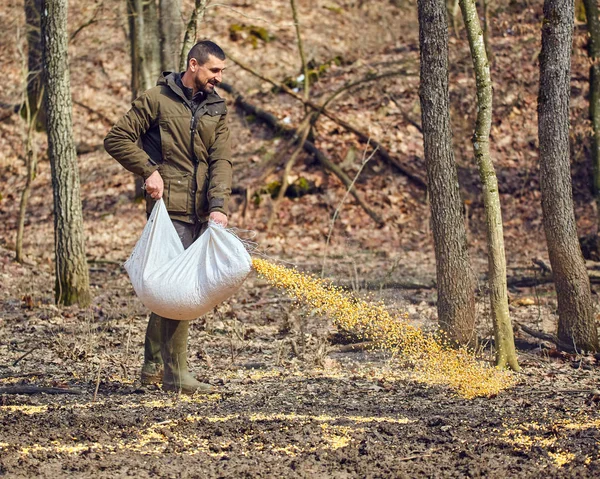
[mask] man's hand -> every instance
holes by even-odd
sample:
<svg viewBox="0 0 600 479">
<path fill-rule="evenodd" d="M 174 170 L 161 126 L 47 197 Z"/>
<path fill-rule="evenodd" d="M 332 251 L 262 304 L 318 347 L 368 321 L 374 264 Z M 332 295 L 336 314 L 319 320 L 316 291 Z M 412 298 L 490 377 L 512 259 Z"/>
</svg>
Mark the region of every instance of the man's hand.
<svg viewBox="0 0 600 479">
<path fill-rule="evenodd" d="M 213 212 L 209 214 L 209 219 L 214 221 L 214 222 L 223 226 L 224 227 L 226 227 L 228 222 L 228 217 L 224 214 L 220 212 Z"/>
<path fill-rule="evenodd" d="M 164 183 L 162 178 L 158 170 L 156 170 L 147 178 L 144 185 L 146 191 L 153 199 L 157 200 L 162 198 L 164 189 Z"/>
</svg>

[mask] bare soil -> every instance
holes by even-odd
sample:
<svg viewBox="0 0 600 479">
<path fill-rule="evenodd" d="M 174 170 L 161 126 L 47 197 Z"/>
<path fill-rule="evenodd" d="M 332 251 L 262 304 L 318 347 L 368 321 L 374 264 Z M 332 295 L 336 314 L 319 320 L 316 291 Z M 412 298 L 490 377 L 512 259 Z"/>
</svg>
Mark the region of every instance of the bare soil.
<svg viewBox="0 0 600 479">
<path fill-rule="evenodd" d="M 0 368 L 0 476 L 13 478 L 218 477 L 474 477 L 591 478 L 600 476 L 600 357 L 559 353 L 552 345 L 516 332 L 521 368 L 517 386 L 494 397 L 466 400 L 441 387 L 430 387 L 416 381 L 409 368 L 380 351 L 346 352 L 331 322 L 296 304 L 253 274 L 236 296 L 191 326 L 189 359 L 193 372 L 219 390 L 210 396 L 178 396 L 138 383 L 147 311 L 136 298 L 122 266 L 146 222 L 143 206 L 132 201 L 133 178 L 100 149 L 79 156 L 87 246 L 94 300 L 90 308 L 54 306 L 52 194 L 48 159 L 42 155 L 27 218 L 24 265 L 13 262 L 18 199 L 24 183 L 22 120 L 9 112 L 0 123 Z M 313 273 L 325 275 L 362 297 L 383 301 L 391 311 L 428 330 L 436 322 L 435 264 L 425 193 L 389 166 L 374 158 L 356 183 L 371 206 L 383 215 L 386 225 L 379 229 L 350 197 L 340 209 L 329 247 L 325 246 L 333 214 L 345 192 L 338 180 L 325 174 L 309 157 L 293 173 L 318 185 L 315 193 L 282 202 L 273 231 L 264 228 L 274 204 L 252 181 L 266 158 L 282 146 L 282 140 L 230 105 L 236 185 L 259 190 L 248 206 L 240 195 L 234 196 L 230 224 L 256 232 L 257 252 Z M 348 80 L 402 66 L 414 73 L 355 92 L 336 101 L 335 112 L 365 130 L 403 160 L 424 169 L 420 133 L 405 117 L 418 121 L 418 37 L 414 4 L 395 6 L 386 1 L 362 2 L 299 1 L 309 57 L 321 64 L 341 54 L 343 63 L 331 66 L 314 86 L 313 95 L 320 101 Z M 493 20 L 496 107 L 493 140 L 503 206 L 509 276 L 541 274 L 530 259 L 547 259 L 541 223 L 537 169 L 536 92 L 542 6 L 499 1 Z M 99 22 L 84 29 L 70 45 L 76 143 L 96 147 L 129 102 L 128 61 L 122 1 L 105 0 Z M 206 32 L 236 56 L 274 78 L 296 77 L 299 69 L 288 2 L 238 2 L 234 10 L 215 6 L 207 15 Z M 482 361 L 493 359 L 493 337 L 485 282 L 486 258 L 483 209 L 469 142 L 475 111 L 472 71 L 464 33 L 451 37 L 453 125 L 474 272 L 479 276 L 478 309 Z M 580 234 L 595 230 L 596 216 L 588 185 L 587 91 L 585 29 L 577 23 L 573 63 L 572 120 L 574 196 Z M 551 284 L 509 291 L 512 321 L 551 333 L 556 329 L 556 298 Z M 0 44 L 0 61 L 7 85 L 0 94 L 3 105 L 19 102 L 21 76 L 17 45 L 22 27 L 22 4 L 13 1 L 0 16 L 0 26 L 10 40 Z M 282 120 L 298 124 L 303 107 L 231 64 L 226 79 Z M 358 170 L 365 146 L 332 122 L 320 120 L 316 144 L 353 176 Z M 269 43 L 228 36 L 229 26 L 242 23 L 264 25 L 276 38 Z M 72 31 L 93 15 L 94 4 L 70 5 Z M 13 394 L 16 387 L 46 388 L 46 393 Z M 423 287 L 397 288 L 401 282 L 420 282 Z M 279 180 L 282 170 L 275 171 L 265 182 Z M 35 138 L 43 152 L 45 138 L 41 132 Z"/>
</svg>

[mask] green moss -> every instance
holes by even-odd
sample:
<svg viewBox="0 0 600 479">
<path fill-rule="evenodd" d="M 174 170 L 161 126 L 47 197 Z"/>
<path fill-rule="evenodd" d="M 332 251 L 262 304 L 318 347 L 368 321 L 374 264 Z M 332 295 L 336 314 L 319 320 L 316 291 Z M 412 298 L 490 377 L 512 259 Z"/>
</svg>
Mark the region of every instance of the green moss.
<svg viewBox="0 0 600 479">
<path fill-rule="evenodd" d="M 273 40 L 274 36 L 268 32 L 265 28 L 256 26 L 249 26 L 248 29 L 249 33 L 255 37 L 267 43 Z"/>
<path fill-rule="evenodd" d="M 259 41 L 266 43 L 273 41 L 275 37 L 265 28 L 260 26 L 240 24 L 231 24 L 229 27 L 229 35 L 231 40 L 236 41 L 245 39 L 251 43 L 255 47 L 257 47 Z"/>
<path fill-rule="evenodd" d="M 344 9 L 342 7 L 336 6 L 325 6 L 324 8 L 337 14 L 341 14 L 344 13 Z"/>
<path fill-rule="evenodd" d="M 274 198 L 277 197 L 281 188 L 281 182 L 277 180 L 271 182 L 266 185 L 266 193 L 269 193 L 273 199 Z"/>
</svg>

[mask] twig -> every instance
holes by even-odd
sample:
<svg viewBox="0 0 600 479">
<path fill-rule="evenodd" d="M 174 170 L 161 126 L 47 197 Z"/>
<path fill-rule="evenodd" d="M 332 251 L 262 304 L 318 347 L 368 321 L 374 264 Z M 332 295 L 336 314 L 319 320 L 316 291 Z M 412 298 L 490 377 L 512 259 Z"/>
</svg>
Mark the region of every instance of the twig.
<svg viewBox="0 0 600 479">
<path fill-rule="evenodd" d="M 363 351 L 371 348 L 376 344 L 372 341 L 367 341 L 365 342 L 355 343 L 343 345 L 339 346 L 334 352 L 341 353 L 360 351 Z"/>
<path fill-rule="evenodd" d="M 19 373 L 7 373 L 0 375 L 0 379 L 14 378 L 18 378 L 36 376 L 41 376 L 45 375 L 45 373 L 41 371 L 35 371 L 37 372 Z"/>
<path fill-rule="evenodd" d="M 84 391 L 79 389 L 65 388 L 44 387 L 32 386 L 13 386 L 9 387 L 0 387 L 0 394 L 37 394 L 41 393 L 52 394 L 78 394 L 76 395 L 84 394 Z"/>
<path fill-rule="evenodd" d="M 410 75 L 410 71 L 404 69 L 402 70 L 387 72 L 379 75 L 369 74 L 362 78 L 348 83 L 339 88 L 323 102 L 322 109 L 324 109 L 336 98 L 342 93 L 350 89 L 365 83 L 371 82 L 395 76 L 404 75 Z"/>
<path fill-rule="evenodd" d="M 406 456 L 408 457 L 399 458 L 398 461 L 408 461 L 432 456 L 432 454 L 419 454 L 421 455 Z"/>
<path fill-rule="evenodd" d="M 213 7 L 223 7 L 228 9 L 239 15 L 252 20 L 258 20 L 266 23 L 270 25 L 274 25 L 272 24 L 274 23 L 262 17 L 252 16 L 234 8 L 230 5 L 224 4 L 220 4 L 216 3 L 218 4 L 211 4 L 206 7 L 207 9 Z M 285 24 L 277 24 L 280 25 L 287 25 Z"/>
<path fill-rule="evenodd" d="M 112 126 L 116 122 L 109 118 L 104 114 L 77 100 L 73 99 L 73 103 L 89 112 L 94 114 L 98 116 L 101 120 L 104 123 L 108 126 Z"/>
<path fill-rule="evenodd" d="M 335 223 L 341 209 L 350 191 L 353 187 L 359 176 L 368 162 L 376 153 L 378 148 L 375 149 L 368 158 L 365 159 L 366 153 L 369 147 L 369 143 L 368 141 L 363 154 L 363 157 L 360 168 L 352 181 L 338 205 L 331 220 L 329 230 L 323 255 L 322 267 L 321 272 L 321 278 L 324 274 L 328 248 Z"/>
<path fill-rule="evenodd" d="M 38 349 L 39 349 L 40 346 L 35 346 L 29 350 L 21 356 L 16 360 L 14 361 L 12 365 L 15 366 L 23 359 L 28 356 L 33 352 Z"/>
<path fill-rule="evenodd" d="M 131 332 L 133 324 L 133 316 L 130 320 L 127 337 L 126 348 L 125 356 L 126 355 L 125 361 L 125 365 L 124 367 L 126 372 L 125 376 L 127 377 L 129 373 L 129 350 L 131 339 Z"/>
<path fill-rule="evenodd" d="M 84 23 L 77 28 L 71 35 L 69 39 L 70 42 L 74 40 L 76 37 L 82 30 L 95 23 L 97 23 L 101 20 L 97 20 L 96 17 L 99 12 L 102 9 L 103 5 L 102 3 L 97 6 L 97 7 L 90 18 Z"/>
<path fill-rule="evenodd" d="M 311 123 L 310 121 L 311 115 L 307 115 L 302 123 L 297 130 L 299 134 L 300 138 L 296 147 L 285 165 L 282 177 L 281 185 L 277 197 L 273 203 L 268 222 L 267 223 L 267 232 L 271 229 L 277 213 L 280 203 L 284 196 L 289 184 L 288 178 L 292 168 L 299 154 L 303 149 L 304 142 L 306 141 L 311 127 Z"/>
<path fill-rule="evenodd" d="M 304 77 L 304 100 L 307 101 L 309 100 L 310 92 L 310 84 L 308 68 L 304 52 L 302 39 L 300 31 L 300 28 L 295 0 L 290 0 L 297 39 L 297 43 L 303 71 Z M 308 107 L 305 103 L 305 108 L 308 109 Z"/>
<path fill-rule="evenodd" d="M 108 264 L 112 265 L 121 266 L 125 263 L 126 260 L 120 261 L 108 260 L 104 259 L 92 258 L 88 258 L 87 260 L 88 264 Z"/>
<path fill-rule="evenodd" d="M 102 365 L 102 362 L 100 362 L 98 368 L 97 376 L 96 381 L 96 385 L 94 393 L 92 402 L 96 402 L 98 390 L 99 390 L 100 381 Z"/>
<path fill-rule="evenodd" d="M 386 96 L 396 105 L 400 111 L 402 116 L 405 120 L 406 121 L 413 126 L 422 134 L 423 130 L 420 124 L 408 116 L 403 110 L 401 106 L 397 100 L 392 95 L 388 93 Z"/>
</svg>

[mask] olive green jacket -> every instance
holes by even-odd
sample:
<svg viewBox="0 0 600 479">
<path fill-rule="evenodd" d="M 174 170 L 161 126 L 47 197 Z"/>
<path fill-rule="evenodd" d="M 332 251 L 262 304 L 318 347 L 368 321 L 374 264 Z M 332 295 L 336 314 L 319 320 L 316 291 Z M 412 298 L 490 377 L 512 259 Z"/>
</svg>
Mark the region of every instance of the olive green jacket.
<svg viewBox="0 0 600 479">
<path fill-rule="evenodd" d="M 190 223 L 205 221 L 210 213 L 216 211 L 227 214 L 227 204 L 231 193 L 232 173 L 230 134 L 227 125 L 225 100 L 212 91 L 193 113 L 191 103 L 176 82 L 174 73 L 163 73 L 156 86 L 146 91 L 133 102 L 132 107 L 114 126 L 104 140 L 105 150 L 128 170 L 146 179 L 157 169 L 164 180 L 164 201 L 171 218 Z M 147 212 L 151 211 L 155 203 L 147 194 Z M 150 144 L 150 136 L 160 139 L 158 146 Z"/>
</svg>

